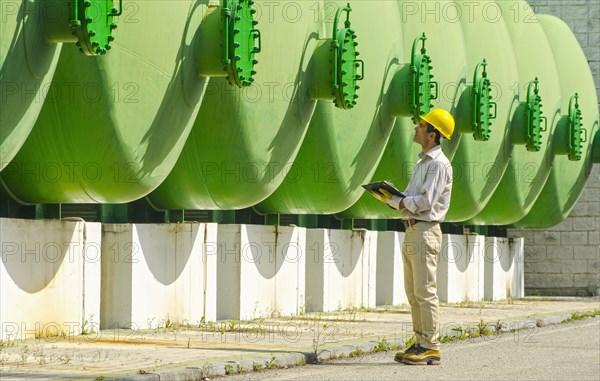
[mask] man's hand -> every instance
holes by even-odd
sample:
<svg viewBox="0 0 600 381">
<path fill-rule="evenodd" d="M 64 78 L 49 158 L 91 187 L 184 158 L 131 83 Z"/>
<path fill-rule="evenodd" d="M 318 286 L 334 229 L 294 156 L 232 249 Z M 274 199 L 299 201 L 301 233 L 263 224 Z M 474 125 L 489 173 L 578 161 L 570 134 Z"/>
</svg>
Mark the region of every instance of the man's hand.
<svg viewBox="0 0 600 381">
<path fill-rule="evenodd" d="M 376 193 L 378 192 L 373 192 L 372 195 L 380 201 L 384 203 L 387 203 L 387 201 L 392 199 L 392 195 L 387 191 L 384 189 L 380 189 L 378 190 L 381 194 Z"/>
</svg>

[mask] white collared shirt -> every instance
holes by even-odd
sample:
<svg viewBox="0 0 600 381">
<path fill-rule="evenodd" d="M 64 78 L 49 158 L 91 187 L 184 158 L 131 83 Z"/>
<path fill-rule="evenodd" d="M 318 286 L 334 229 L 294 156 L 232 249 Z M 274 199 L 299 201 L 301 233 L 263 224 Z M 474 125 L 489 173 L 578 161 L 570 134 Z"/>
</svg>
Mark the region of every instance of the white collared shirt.
<svg viewBox="0 0 600 381">
<path fill-rule="evenodd" d="M 413 174 L 405 191 L 406 197 L 403 199 L 395 195 L 386 203 L 396 209 L 400 209 L 401 213 L 403 219 L 408 219 L 412 218 L 424 221 L 435 221 L 439 222 L 443 221 L 449 208 L 452 185 L 452 168 L 450 162 L 443 153 L 439 144 L 429 150 L 426 154 L 420 153 L 419 156 L 420 160 L 416 164 Z M 401 209 L 398 204 L 403 200 L 405 208 Z"/>
</svg>

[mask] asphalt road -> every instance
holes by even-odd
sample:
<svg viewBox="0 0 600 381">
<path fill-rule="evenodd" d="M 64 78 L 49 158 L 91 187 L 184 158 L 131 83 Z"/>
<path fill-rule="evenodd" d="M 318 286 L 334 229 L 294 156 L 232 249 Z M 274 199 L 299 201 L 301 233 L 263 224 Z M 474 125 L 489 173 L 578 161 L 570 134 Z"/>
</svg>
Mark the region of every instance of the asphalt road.
<svg viewBox="0 0 600 381">
<path fill-rule="evenodd" d="M 407 366 L 393 361 L 394 352 L 383 352 L 351 359 L 342 359 L 320 364 L 286 369 L 273 369 L 257 373 L 229 377 L 222 379 L 227 381 L 240 380 L 600 380 L 600 318 L 597 317 L 515 333 L 505 333 L 500 336 L 472 339 L 444 344 L 441 351 L 442 366 Z"/>
</svg>

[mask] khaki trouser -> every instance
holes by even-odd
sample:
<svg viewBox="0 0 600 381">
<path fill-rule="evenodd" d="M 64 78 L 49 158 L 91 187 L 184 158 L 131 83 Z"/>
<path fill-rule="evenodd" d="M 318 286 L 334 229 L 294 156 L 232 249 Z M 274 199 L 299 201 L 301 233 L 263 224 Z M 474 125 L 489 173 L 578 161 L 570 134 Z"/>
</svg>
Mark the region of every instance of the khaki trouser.
<svg viewBox="0 0 600 381">
<path fill-rule="evenodd" d="M 411 307 L 412 320 L 416 343 L 425 348 L 439 350 L 439 336 L 438 303 L 436 276 L 437 263 L 442 241 L 442 235 L 439 223 L 419 222 L 407 228 L 403 247 L 404 279 L 405 291 Z"/>
</svg>

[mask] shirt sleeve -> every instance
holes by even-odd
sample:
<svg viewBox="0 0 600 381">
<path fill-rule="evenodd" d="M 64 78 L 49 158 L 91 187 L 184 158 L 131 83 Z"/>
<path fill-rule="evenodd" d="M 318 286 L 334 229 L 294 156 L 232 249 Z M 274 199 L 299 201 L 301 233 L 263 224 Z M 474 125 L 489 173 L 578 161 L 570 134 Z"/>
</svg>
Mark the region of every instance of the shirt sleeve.
<svg viewBox="0 0 600 381">
<path fill-rule="evenodd" d="M 439 198 L 447 183 L 446 174 L 446 169 L 442 163 L 433 160 L 428 167 L 425 174 L 425 178 L 419 194 L 414 196 L 408 196 L 404 198 L 404 205 L 408 211 L 414 214 L 420 213 L 424 211 L 430 210 L 435 201 Z"/>
<path fill-rule="evenodd" d="M 400 209 L 400 205 L 399 205 L 403 198 L 398 196 L 392 196 L 392 198 L 386 201 L 387 205 L 388 205 L 394 209 L 398 210 Z"/>
</svg>

